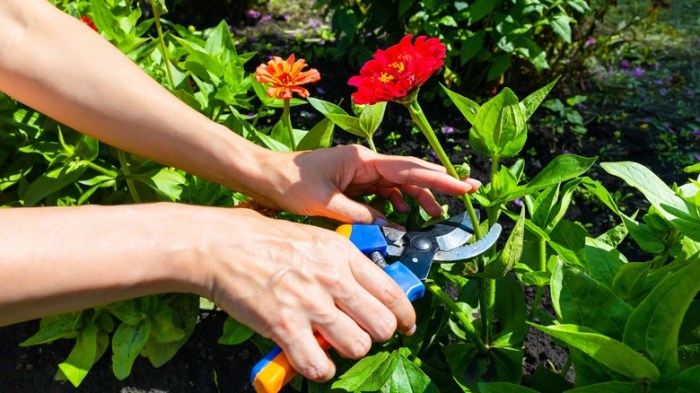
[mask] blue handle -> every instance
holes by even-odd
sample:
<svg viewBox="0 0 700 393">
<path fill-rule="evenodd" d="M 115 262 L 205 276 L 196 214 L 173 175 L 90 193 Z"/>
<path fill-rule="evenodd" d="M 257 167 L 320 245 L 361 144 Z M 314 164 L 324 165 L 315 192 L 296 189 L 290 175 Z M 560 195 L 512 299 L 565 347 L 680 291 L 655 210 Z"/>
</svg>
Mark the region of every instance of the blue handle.
<svg viewBox="0 0 700 393">
<path fill-rule="evenodd" d="M 384 270 L 402 289 L 410 301 L 412 302 L 417 299 L 423 297 L 425 292 L 425 287 L 421 280 L 416 277 L 402 262 L 394 262 L 386 267 Z"/>
</svg>

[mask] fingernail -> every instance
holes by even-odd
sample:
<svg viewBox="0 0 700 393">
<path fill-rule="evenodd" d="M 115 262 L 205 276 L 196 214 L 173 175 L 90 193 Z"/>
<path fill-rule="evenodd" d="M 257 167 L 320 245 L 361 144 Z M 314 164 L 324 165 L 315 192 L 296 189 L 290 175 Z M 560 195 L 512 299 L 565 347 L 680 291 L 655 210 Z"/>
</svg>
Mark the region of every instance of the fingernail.
<svg viewBox="0 0 700 393">
<path fill-rule="evenodd" d="M 407 336 L 411 336 L 416 332 L 417 328 L 418 327 L 414 324 L 405 334 Z"/>
<path fill-rule="evenodd" d="M 385 218 L 381 217 L 376 217 L 373 223 L 375 225 L 381 226 L 385 226 L 388 225 L 388 221 Z"/>
</svg>

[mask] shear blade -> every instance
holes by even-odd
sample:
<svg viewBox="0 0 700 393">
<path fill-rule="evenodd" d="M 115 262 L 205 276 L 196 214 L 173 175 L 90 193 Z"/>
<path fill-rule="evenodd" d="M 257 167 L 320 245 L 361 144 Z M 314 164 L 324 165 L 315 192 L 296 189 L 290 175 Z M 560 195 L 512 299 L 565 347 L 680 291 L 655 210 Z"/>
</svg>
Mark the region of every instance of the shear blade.
<svg viewBox="0 0 700 393">
<path fill-rule="evenodd" d="M 471 244 L 463 245 L 459 247 L 444 251 L 438 251 L 435 255 L 433 260 L 437 262 L 452 262 L 470 259 L 482 254 L 492 247 L 497 241 L 500 235 L 502 228 L 499 224 L 495 224 L 483 238 Z"/>
<path fill-rule="evenodd" d="M 474 231 L 474 225 L 466 212 L 464 212 L 445 221 L 435 224 L 444 227 L 452 227 L 450 231 L 435 238 L 440 252 L 451 250 L 464 245 L 473 235 Z M 475 211 L 476 218 L 479 219 L 479 212 Z"/>
</svg>

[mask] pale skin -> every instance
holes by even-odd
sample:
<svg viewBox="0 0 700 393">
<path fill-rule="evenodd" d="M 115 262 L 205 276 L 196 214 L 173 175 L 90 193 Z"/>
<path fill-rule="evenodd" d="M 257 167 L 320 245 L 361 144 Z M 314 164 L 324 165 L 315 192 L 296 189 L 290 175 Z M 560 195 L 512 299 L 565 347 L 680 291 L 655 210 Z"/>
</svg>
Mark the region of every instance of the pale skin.
<svg viewBox="0 0 700 393">
<path fill-rule="evenodd" d="M 268 218 L 248 209 L 230 209 L 161 203 L 111 206 L 12 208 L 0 210 L 0 281 L 0 326 L 151 294 L 185 291 L 209 298 L 235 318 L 278 343 L 286 353 L 292 365 L 307 378 L 320 381 L 332 378 L 336 368 L 314 339 L 313 332 L 319 331 L 343 357 L 360 358 L 369 351 L 372 341 L 386 341 L 397 331 L 410 335 L 415 327 L 415 312 L 398 286 L 345 238 L 327 229 Z M 433 216 L 441 212 L 430 190 L 455 195 L 476 191 L 478 180 L 459 181 L 446 174 L 444 168 L 415 158 L 379 155 L 359 146 L 343 146 L 309 152 L 275 153 L 247 141 L 180 102 L 99 35 L 44 0 L 3 0 L 0 4 L 0 90 L 56 120 L 105 143 L 219 183 L 246 194 L 267 207 L 355 223 L 381 222 L 382 214 L 352 198 L 373 193 L 389 199 L 400 211 L 408 208 L 402 196 L 411 195 Z"/>
</svg>

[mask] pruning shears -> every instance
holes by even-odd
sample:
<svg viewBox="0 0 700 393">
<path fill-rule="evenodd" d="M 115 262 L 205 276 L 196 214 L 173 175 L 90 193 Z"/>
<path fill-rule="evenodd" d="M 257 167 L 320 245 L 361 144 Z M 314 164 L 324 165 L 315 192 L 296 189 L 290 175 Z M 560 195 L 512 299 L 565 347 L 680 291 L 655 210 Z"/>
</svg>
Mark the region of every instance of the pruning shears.
<svg viewBox="0 0 700 393">
<path fill-rule="evenodd" d="M 474 224 L 465 212 L 446 220 L 414 231 L 403 231 L 387 226 L 356 224 L 341 225 L 335 231 L 345 236 L 360 250 L 397 282 L 411 302 L 424 296 L 425 290 L 425 281 L 428 277 L 433 262 L 442 263 L 452 263 L 473 258 L 486 252 L 497 242 L 501 232 L 501 226 L 496 223 L 482 239 L 468 244 L 474 233 Z M 257 393 L 277 393 L 297 374 L 278 345 L 252 368 L 251 381 Z M 331 346 L 320 334 L 316 333 L 316 338 L 320 346 L 326 350 Z"/>
</svg>

